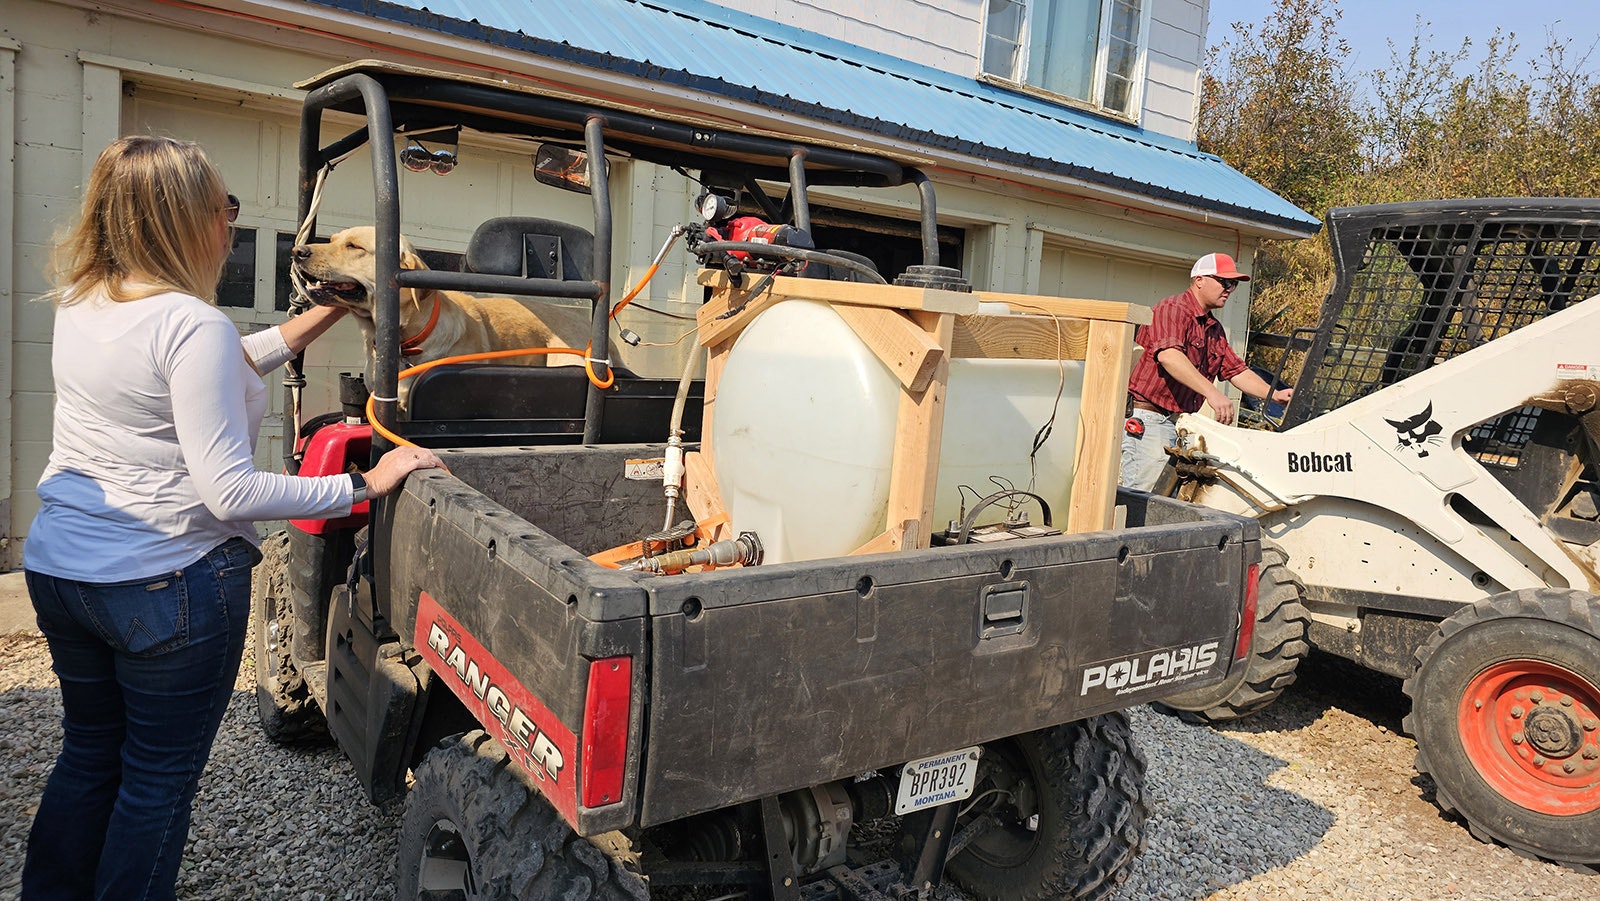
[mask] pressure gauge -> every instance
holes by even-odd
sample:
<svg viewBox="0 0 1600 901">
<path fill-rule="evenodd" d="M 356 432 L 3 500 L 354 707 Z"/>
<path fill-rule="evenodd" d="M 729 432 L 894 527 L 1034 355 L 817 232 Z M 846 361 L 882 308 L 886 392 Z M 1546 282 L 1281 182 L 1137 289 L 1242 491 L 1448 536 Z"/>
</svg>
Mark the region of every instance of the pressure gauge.
<svg viewBox="0 0 1600 901">
<path fill-rule="evenodd" d="M 699 214 L 708 222 L 715 223 L 727 217 L 729 210 L 729 203 L 725 198 L 715 193 L 707 192 L 699 201 Z"/>
</svg>

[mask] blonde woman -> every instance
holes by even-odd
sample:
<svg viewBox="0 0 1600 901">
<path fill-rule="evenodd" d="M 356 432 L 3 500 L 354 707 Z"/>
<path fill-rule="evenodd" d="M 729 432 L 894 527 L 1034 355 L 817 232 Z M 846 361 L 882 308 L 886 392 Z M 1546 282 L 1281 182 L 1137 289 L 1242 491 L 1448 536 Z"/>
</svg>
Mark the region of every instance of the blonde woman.
<svg viewBox="0 0 1600 901">
<path fill-rule="evenodd" d="M 24 553 L 27 585 L 62 688 L 64 740 L 31 829 L 23 875 L 23 899 L 171 899 L 189 826 L 191 803 L 239 667 L 248 615 L 251 567 L 259 560 L 253 520 L 346 516 L 356 499 L 389 494 L 412 470 L 440 465 L 432 452 L 408 447 L 389 452 L 363 479 L 341 475 L 305 478 L 256 471 L 252 454 L 268 397 L 261 375 L 279 366 L 328 329 L 342 313 L 318 307 L 278 327 L 243 338 L 213 303 L 239 205 L 197 144 L 137 135 L 114 142 L 96 159 L 77 224 L 59 245 L 53 363 L 56 392 L 52 455 L 38 485 L 42 507 L 29 530 Z"/>
</svg>

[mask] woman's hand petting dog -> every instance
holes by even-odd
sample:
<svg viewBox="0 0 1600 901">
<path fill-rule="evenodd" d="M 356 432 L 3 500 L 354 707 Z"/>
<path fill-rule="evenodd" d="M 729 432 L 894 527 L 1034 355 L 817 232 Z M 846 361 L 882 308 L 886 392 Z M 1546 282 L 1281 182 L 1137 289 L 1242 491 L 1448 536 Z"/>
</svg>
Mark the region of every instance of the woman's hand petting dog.
<svg viewBox="0 0 1600 901">
<path fill-rule="evenodd" d="M 368 498 L 380 498 L 392 493 L 407 475 L 419 469 L 443 468 L 443 461 L 430 449 L 412 446 L 402 446 L 389 451 L 382 456 L 377 464 L 364 475 L 368 490 Z"/>
</svg>

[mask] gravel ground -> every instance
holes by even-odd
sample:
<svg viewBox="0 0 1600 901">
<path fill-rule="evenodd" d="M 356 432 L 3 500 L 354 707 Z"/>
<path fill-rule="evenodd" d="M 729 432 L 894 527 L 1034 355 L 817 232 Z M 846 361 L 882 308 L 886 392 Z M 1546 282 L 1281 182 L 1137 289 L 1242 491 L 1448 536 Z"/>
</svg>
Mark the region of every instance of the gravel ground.
<svg viewBox="0 0 1600 901">
<path fill-rule="evenodd" d="M 1397 732 L 1406 705 L 1397 682 L 1315 657 L 1285 699 L 1246 723 L 1219 730 L 1188 726 L 1145 709 L 1134 710 L 1135 734 L 1148 759 L 1153 812 L 1149 847 L 1116 899 L 1350 899 L 1354 901 L 1449 899 L 1568 899 L 1600 896 L 1600 880 L 1479 843 L 1431 804 L 1432 786 L 1410 768 L 1415 745 Z M 178 889 L 179 899 L 390 899 L 397 812 L 378 812 L 363 798 L 349 765 L 333 750 L 289 752 L 266 742 L 256 726 L 248 658 L 196 802 L 194 825 Z M 21 634 L 0 639 L 0 897 L 15 899 L 28 823 L 59 742 L 59 698 L 42 638 Z M 942 901 L 960 901 L 965 896 L 947 886 L 938 893 Z"/>
</svg>

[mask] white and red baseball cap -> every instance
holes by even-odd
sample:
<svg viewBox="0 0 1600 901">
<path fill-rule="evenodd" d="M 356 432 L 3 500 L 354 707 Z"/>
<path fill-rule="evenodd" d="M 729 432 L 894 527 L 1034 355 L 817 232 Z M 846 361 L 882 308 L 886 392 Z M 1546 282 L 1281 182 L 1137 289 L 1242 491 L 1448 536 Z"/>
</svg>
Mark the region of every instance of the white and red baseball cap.
<svg viewBox="0 0 1600 901">
<path fill-rule="evenodd" d="M 1191 278 L 1202 276 L 1215 276 L 1221 278 L 1236 279 L 1242 282 L 1250 282 L 1250 276 L 1239 272 L 1233 258 L 1227 254 L 1219 253 L 1212 253 L 1201 257 L 1195 263 L 1191 270 Z"/>
</svg>

